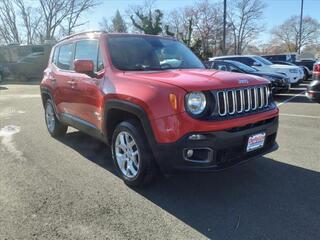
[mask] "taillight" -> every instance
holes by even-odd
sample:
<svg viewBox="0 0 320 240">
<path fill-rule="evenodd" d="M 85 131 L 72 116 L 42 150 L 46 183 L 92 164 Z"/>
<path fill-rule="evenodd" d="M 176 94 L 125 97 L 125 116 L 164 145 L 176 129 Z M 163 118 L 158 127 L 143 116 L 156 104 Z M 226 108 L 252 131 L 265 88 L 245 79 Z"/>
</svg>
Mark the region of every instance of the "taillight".
<svg viewBox="0 0 320 240">
<path fill-rule="evenodd" d="M 319 72 L 320 74 L 320 63 L 318 63 L 314 64 L 313 72 L 314 71 L 315 72 Z"/>
</svg>

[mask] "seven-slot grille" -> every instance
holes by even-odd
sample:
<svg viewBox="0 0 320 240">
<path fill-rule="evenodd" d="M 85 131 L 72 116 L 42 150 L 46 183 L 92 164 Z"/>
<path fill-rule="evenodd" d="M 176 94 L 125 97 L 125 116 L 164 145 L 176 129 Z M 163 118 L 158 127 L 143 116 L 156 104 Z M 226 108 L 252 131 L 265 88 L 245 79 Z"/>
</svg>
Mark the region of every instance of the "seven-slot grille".
<svg viewBox="0 0 320 240">
<path fill-rule="evenodd" d="M 238 89 L 234 89 L 219 91 L 217 92 L 218 112 L 220 116 L 232 115 L 237 113 L 241 113 L 253 111 L 261 109 L 268 107 L 269 103 L 269 90 L 268 86 L 256 86 L 254 87 L 244 88 Z"/>
</svg>

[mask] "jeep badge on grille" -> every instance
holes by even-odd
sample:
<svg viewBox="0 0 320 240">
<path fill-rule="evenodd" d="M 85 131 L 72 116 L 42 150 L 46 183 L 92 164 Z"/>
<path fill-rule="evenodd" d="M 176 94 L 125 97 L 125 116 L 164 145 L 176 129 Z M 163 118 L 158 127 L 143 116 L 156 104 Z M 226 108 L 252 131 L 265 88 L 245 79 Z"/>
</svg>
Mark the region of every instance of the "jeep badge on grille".
<svg viewBox="0 0 320 240">
<path fill-rule="evenodd" d="M 243 79 L 237 81 L 239 82 L 237 83 L 242 84 L 248 84 L 249 82 L 249 80 Z"/>
</svg>

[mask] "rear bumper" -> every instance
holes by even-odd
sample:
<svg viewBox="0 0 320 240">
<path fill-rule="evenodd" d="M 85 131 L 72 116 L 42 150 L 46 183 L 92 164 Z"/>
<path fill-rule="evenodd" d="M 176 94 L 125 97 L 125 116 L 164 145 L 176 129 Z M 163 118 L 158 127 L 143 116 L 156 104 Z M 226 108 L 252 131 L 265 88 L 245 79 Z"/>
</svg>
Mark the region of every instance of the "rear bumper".
<svg viewBox="0 0 320 240">
<path fill-rule="evenodd" d="M 256 158 L 273 151 L 277 149 L 278 147 L 275 140 L 276 138 L 278 126 L 278 117 L 273 117 L 268 119 L 244 126 L 228 129 L 222 131 L 208 132 L 202 132 L 198 134 L 205 136 L 205 139 L 197 140 L 190 140 L 190 136 L 197 133 L 190 133 L 173 143 L 161 144 L 154 146 L 154 154 L 158 164 L 164 173 L 170 174 L 179 171 L 201 171 L 205 172 L 216 171 L 224 169 L 238 164 L 253 158 Z M 266 132 L 266 137 L 265 142 L 263 147 L 254 151 L 246 153 L 246 149 L 248 139 L 251 135 L 262 132 Z M 195 149 L 195 151 L 199 151 L 199 153 L 202 158 L 200 160 L 188 159 L 187 154 L 187 149 Z"/>
<path fill-rule="evenodd" d="M 315 91 L 309 90 L 306 92 L 306 96 L 311 100 L 315 102 L 316 102 L 320 103 L 320 91 Z"/>
</svg>

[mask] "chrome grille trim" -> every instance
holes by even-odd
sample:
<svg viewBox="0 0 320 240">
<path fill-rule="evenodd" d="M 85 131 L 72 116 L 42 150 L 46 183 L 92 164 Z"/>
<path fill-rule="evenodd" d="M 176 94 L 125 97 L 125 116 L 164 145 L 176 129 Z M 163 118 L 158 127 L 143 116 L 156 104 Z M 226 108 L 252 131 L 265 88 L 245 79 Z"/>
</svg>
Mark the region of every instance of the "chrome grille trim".
<svg viewBox="0 0 320 240">
<path fill-rule="evenodd" d="M 256 110 L 257 108 L 258 103 L 257 88 L 253 88 L 254 92 L 254 108 L 252 108 L 252 110 Z"/>
<path fill-rule="evenodd" d="M 227 107 L 228 114 L 233 115 L 236 111 L 235 95 L 233 90 L 230 90 L 226 92 L 227 94 L 227 101 L 228 109 Z M 229 103 L 229 94 L 231 91 L 231 95 L 232 103 Z M 230 110 L 230 106 L 232 106 L 232 111 Z"/>
<path fill-rule="evenodd" d="M 262 109 L 260 108 L 264 107 L 264 92 L 262 91 L 264 91 L 263 87 L 259 87 L 261 88 L 258 88 L 260 92 L 260 104 L 259 108 Z"/>
<path fill-rule="evenodd" d="M 237 99 L 237 92 L 239 92 L 240 102 L 240 104 L 236 104 L 236 106 L 241 106 L 240 107 L 240 110 L 238 110 L 238 107 L 237 108 L 237 113 L 239 113 L 243 112 L 244 108 L 244 89 L 239 89 L 235 91 L 236 93 L 236 101 Z"/>
<path fill-rule="evenodd" d="M 220 91 L 218 92 L 217 93 L 217 97 L 218 107 L 218 111 L 220 116 L 224 116 L 227 115 L 227 106 L 226 95 L 225 91 Z M 220 94 L 222 93 L 223 101 L 224 108 L 224 112 L 221 112 L 221 107 L 220 107 L 221 105 L 219 95 Z"/>
<path fill-rule="evenodd" d="M 253 111 L 258 110 L 265 108 L 269 106 L 269 98 L 270 92 L 268 86 L 254 86 L 256 87 L 241 88 L 233 89 L 229 89 L 216 92 L 216 96 L 218 108 L 218 112 L 219 116 L 233 115 L 237 113 L 241 114 L 241 113 Z"/>
<path fill-rule="evenodd" d="M 266 102 L 265 106 L 266 108 L 269 104 L 269 97 L 270 93 L 269 88 L 265 86 L 266 96 Z"/>
</svg>

